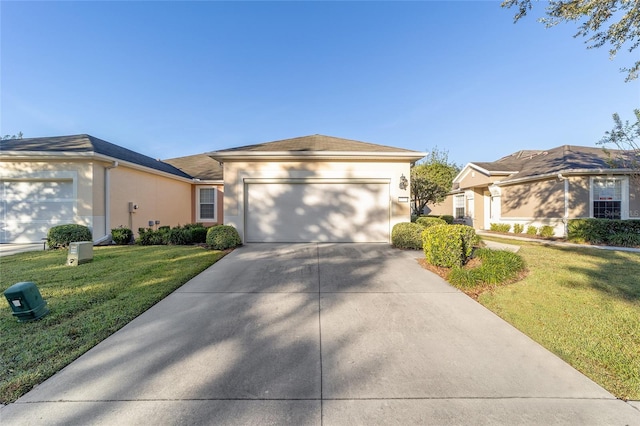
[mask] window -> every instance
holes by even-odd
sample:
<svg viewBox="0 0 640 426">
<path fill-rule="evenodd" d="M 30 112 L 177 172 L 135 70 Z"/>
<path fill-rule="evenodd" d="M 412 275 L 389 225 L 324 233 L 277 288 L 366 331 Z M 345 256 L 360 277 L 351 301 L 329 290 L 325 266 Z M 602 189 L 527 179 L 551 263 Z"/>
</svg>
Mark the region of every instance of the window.
<svg viewBox="0 0 640 426">
<path fill-rule="evenodd" d="M 627 200 L 625 196 L 625 190 L 628 191 L 628 182 L 622 178 L 592 178 L 592 182 L 591 186 L 592 190 L 592 217 L 596 218 L 615 219 L 622 219 L 624 215 L 623 207 L 627 204 Z"/>
<path fill-rule="evenodd" d="M 464 194 L 454 195 L 454 214 L 455 218 L 463 218 L 465 215 L 465 196 Z"/>
<path fill-rule="evenodd" d="M 199 187 L 197 193 L 198 197 L 197 204 L 198 208 L 197 217 L 197 222 L 209 222 L 216 221 L 217 217 L 216 211 L 217 189 L 214 187 Z"/>
</svg>

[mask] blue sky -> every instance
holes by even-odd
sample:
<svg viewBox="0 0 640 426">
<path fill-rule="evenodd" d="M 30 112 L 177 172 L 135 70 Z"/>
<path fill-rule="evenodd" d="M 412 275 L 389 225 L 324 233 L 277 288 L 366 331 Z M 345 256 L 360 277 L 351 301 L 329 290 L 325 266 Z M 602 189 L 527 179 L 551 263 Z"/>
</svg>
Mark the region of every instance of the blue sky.
<svg viewBox="0 0 640 426">
<path fill-rule="evenodd" d="M 611 126 L 614 111 L 631 120 L 633 108 L 640 108 L 640 82 L 625 83 L 619 68 L 631 65 L 631 54 L 624 52 L 611 62 L 606 48 L 587 50 L 582 39 L 573 39 L 576 27 L 570 24 L 547 29 L 532 15 L 513 25 L 513 11 L 502 9 L 498 1 L 332 2 L 1 2 L 0 133 L 34 137 L 87 133 L 156 158 L 169 158 L 316 133 L 424 151 L 437 147 L 449 151 L 449 159 L 463 165 L 470 161 L 491 161 L 520 149 L 544 149 L 566 144 L 593 146 Z M 545 4 L 536 3 L 538 16 Z"/>
</svg>

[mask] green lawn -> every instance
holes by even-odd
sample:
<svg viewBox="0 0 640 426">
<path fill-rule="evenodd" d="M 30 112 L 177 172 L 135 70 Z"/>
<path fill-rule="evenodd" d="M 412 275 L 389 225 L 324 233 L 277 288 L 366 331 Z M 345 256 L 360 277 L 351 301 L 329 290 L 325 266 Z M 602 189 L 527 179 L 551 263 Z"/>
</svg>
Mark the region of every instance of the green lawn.
<svg viewBox="0 0 640 426">
<path fill-rule="evenodd" d="M 72 361 L 222 257 L 224 252 L 204 249 L 196 246 L 113 246 L 94 248 L 94 258 L 92 262 L 74 267 L 65 266 L 67 251 L 28 252 L 0 258 L 0 291 L 4 292 L 11 285 L 25 280 L 36 283 L 50 310 L 48 315 L 37 321 L 18 323 L 3 295 L 0 313 L 0 404 L 13 401 Z"/>
<path fill-rule="evenodd" d="M 500 241 L 520 245 L 521 249 L 519 253 L 524 259 L 530 274 L 523 280 L 480 295 L 479 302 L 490 309 L 618 397 L 623 399 L 640 400 L 640 254 L 617 251 L 607 251 L 590 248 L 561 247 L 510 240 L 496 239 Z"/>
</svg>

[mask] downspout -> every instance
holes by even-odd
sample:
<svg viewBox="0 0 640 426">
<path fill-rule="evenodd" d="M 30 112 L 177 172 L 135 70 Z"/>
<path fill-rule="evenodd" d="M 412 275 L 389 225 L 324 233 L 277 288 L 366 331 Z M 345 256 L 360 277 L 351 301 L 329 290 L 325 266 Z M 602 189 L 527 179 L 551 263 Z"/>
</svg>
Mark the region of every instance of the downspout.
<svg viewBox="0 0 640 426">
<path fill-rule="evenodd" d="M 569 207 L 569 180 L 560 173 L 557 176 L 559 180 L 564 181 L 564 215 L 563 219 L 564 229 L 564 238 L 568 238 L 568 229 Z"/>
<path fill-rule="evenodd" d="M 104 236 L 99 239 L 96 243 L 104 242 L 108 240 L 110 236 L 110 189 L 111 185 L 110 180 L 110 170 L 118 167 L 119 165 L 118 161 L 113 161 L 112 165 L 105 167 L 105 176 L 104 197 L 105 215 Z"/>
</svg>

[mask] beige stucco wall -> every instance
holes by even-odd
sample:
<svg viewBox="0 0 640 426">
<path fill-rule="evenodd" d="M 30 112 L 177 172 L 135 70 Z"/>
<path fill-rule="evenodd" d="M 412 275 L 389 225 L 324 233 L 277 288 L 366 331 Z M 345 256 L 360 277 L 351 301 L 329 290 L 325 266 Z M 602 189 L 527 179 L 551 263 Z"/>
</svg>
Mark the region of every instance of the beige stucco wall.
<svg viewBox="0 0 640 426">
<path fill-rule="evenodd" d="M 148 227 L 148 221 L 159 221 L 159 226 L 174 226 L 187 224 L 192 222 L 192 186 L 189 182 L 185 182 L 162 176 L 144 172 L 121 165 L 110 171 L 110 185 L 111 189 L 110 208 L 110 228 L 115 228 L 119 226 L 130 227 L 135 235 L 140 227 Z M 129 205 L 130 201 L 139 207 L 133 213 L 129 214 Z"/>
<path fill-rule="evenodd" d="M 495 180 L 489 176 L 483 173 L 472 168 L 469 168 L 463 172 L 462 177 L 458 182 L 461 189 L 469 188 L 479 186 L 487 186 Z"/>
<path fill-rule="evenodd" d="M 390 230 L 396 223 L 410 221 L 410 193 L 409 188 L 402 191 L 399 187 L 401 174 L 410 179 L 410 164 L 406 162 L 357 161 L 263 161 L 245 162 L 225 161 L 224 166 L 225 181 L 224 190 L 224 222 L 237 228 L 242 238 L 244 238 L 244 202 L 245 198 L 244 189 L 244 179 L 251 178 L 264 179 L 268 178 L 283 179 L 390 179 Z M 407 202 L 399 202 L 399 197 L 407 197 Z"/>
<path fill-rule="evenodd" d="M 438 204 L 428 203 L 424 210 L 424 214 L 431 215 L 452 215 L 453 209 L 453 196 L 448 195 L 444 201 Z"/>
<path fill-rule="evenodd" d="M 637 176 L 630 179 L 629 186 L 629 219 L 640 219 L 640 176 Z"/>
<path fill-rule="evenodd" d="M 505 218 L 560 218 L 564 217 L 565 204 L 564 191 L 564 182 L 554 179 L 535 182 L 529 182 L 517 185 L 505 186 L 501 187 L 501 215 Z"/>
</svg>

